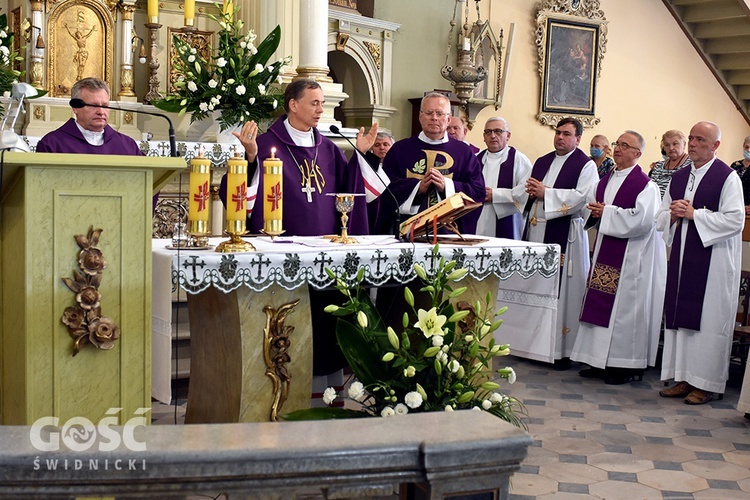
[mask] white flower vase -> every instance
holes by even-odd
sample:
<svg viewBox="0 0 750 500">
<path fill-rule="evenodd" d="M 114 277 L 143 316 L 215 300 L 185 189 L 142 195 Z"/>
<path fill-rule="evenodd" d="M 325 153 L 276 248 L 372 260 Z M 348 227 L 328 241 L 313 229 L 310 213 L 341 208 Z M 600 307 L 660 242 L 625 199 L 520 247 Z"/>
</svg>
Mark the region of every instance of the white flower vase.
<svg viewBox="0 0 750 500">
<path fill-rule="evenodd" d="M 219 119 L 221 115 L 221 111 L 214 111 L 209 119 L 206 120 L 211 122 L 199 140 L 202 142 L 214 142 L 222 144 L 240 144 L 239 140 L 231 132 L 238 132 L 241 130 L 242 124 L 235 124 L 222 131 Z"/>
</svg>

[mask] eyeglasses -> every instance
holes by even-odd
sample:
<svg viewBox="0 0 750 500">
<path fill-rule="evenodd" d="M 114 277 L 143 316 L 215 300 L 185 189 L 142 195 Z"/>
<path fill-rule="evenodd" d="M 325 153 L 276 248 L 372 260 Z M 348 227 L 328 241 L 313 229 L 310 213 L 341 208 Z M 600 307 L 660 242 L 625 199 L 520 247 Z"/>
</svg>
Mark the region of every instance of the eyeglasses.
<svg viewBox="0 0 750 500">
<path fill-rule="evenodd" d="M 420 113 L 423 113 L 429 117 L 435 117 L 440 118 L 444 117 L 449 114 L 443 111 L 431 111 L 433 110 L 425 111 L 421 111 L 420 109 Z"/>
<path fill-rule="evenodd" d="M 501 129 L 485 129 L 484 131 L 484 135 L 490 136 L 494 134 L 494 135 L 499 136 L 506 132 L 507 132 L 507 130 Z"/>
<path fill-rule="evenodd" d="M 632 148 L 640 152 L 640 148 L 633 146 L 629 145 L 626 143 L 613 142 L 610 144 L 614 147 L 615 147 L 619 148 L 624 151 Z"/>
</svg>

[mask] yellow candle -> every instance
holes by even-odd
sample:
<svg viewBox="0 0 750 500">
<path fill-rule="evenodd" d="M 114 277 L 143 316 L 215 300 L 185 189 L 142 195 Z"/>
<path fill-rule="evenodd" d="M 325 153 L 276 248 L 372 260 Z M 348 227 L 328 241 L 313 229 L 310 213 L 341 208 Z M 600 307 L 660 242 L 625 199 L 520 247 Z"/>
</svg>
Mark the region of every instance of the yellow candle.
<svg viewBox="0 0 750 500">
<path fill-rule="evenodd" d="M 263 161 L 263 190 L 264 210 L 263 214 L 264 222 L 264 232 L 271 235 L 277 235 L 282 233 L 283 203 L 283 164 L 281 160 L 275 157 L 275 148 L 271 148 L 271 156 Z"/>
<path fill-rule="evenodd" d="M 208 234 L 209 213 L 209 209 L 211 197 L 210 190 L 210 160 L 199 155 L 190 160 L 190 172 L 189 205 L 188 218 L 190 227 L 189 231 L 193 234 Z"/>
<path fill-rule="evenodd" d="M 233 0 L 224 0 L 222 12 L 228 15 L 228 21 L 232 23 L 234 11 Z"/>
<path fill-rule="evenodd" d="M 184 26 L 193 26 L 194 22 L 195 12 L 195 0 L 184 0 Z"/>
<path fill-rule="evenodd" d="M 247 215 L 247 171 L 248 163 L 238 153 L 235 157 L 229 159 L 227 163 L 227 231 L 244 234 Z"/>
<path fill-rule="evenodd" d="M 147 7 L 147 11 L 148 21 L 151 23 L 158 23 L 159 9 L 158 0 L 148 0 Z"/>
</svg>

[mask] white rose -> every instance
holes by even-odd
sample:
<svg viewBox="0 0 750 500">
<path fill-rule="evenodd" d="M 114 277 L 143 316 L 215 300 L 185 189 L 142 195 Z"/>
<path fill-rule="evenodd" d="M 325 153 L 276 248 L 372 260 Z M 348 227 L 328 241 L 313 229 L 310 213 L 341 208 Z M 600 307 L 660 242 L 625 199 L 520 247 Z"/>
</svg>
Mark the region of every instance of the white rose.
<svg viewBox="0 0 750 500">
<path fill-rule="evenodd" d="M 366 394 L 363 384 L 359 381 L 355 381 L 349 386 L 348 391 L 348 397 L 358 402 L 363 400 Z"/>
<path fill-rule="evenodd" d="M 190 49 L 191 54 L 197 54 L 197 49 L 193 47 L 193 48 Z"/>
<path fill-rule="evenodd" d="M 217 66 L 221 68 L 225 67 L 227 63 L 226 59 L 222 57 L 219 57 L 216 62 Z"/>
<path fill-rule="evenodd" d="M 207 110 L 214 110 L 215 107 L 213 103 L 209 103 L 211 104 L 208 104 L 207 108 L 209 109 Z"/>
<path fill-rule="evenodd" d="M 459 369 L 460 365 L 458 361 L 454 359 L 455 360 L 451 360 L 448 364 L 448 368 L 452 373 L 456 373 Z"/>
<path fill-rule="evenodd" d="M 208 86 L 211 88 L 216 88 L 218 84 L 218 83 L 216 80 L 212 79 L 210 79 L 208 83 Z"/>
<path fill-rule="evenodd" d="M 490 401 L 493 403 L 498 403 L 502 402 L 503 397 L 501 394 L 494 392 L 490 397 Z"/>
<path fill-rule="evenodd" d="M 250 45 L 248 48 L 252 55 L 253 55 L 257 54 L 258 50 L 257 49 L 254 45 Z"/>
<path fill-rule="evenodd" d="M 255 68 L 253 69 L 259 73 L 263 71 L 264 70 L 264 66 L 261 64 L 256 64 Z"/>
<path fill-rule="evenodd" d="M 450 405 L 446 405 L 444 409 L 447 412 L 453 412 L 454 410 L 454 408 Z"/>
<path fill-rule="evenodd" d="M 194 55 L 190 55 L 188 58 L 188 62 L 192 63 L 195 62 L 195 58 L 196 59 Z"/>
<path fill-rule="evenodd" d="M 247 42 L 244 40 L 243 39 L 240 43 L 240 47 L 243 49 L 245 49 L 247 46 Z"/>
<path fill-rule="evenodd" d="M 326 405 L 330 405 L 336 398 L 337 394 L 334 388 L 333 387 L 329 387 L 325 389 L 323 396 L 323 401 Z"/>
<path fill-rule="evenodd" d="M 243 95 L 246 93 L 246 89 L 244 85 L 239 85 L 238 87 L 237 85 L 235 92 L 236 90 L 237 95 Z"/>
<path fill-rule="evenodd" d="M 261 84 L 258 84 L 258 90 L 261 95 L 263 95 L 266 93 L 266 89 L 265 85 Z"/>
<path fill-rule="evenodd" d="M 192 92 L 194 92 L 198 90 L 198 88 L 195 82 L 193 81 L 189 81 L 187 84 L 187 88 Z"/>
<path fill-rule="evenodd" d="M 256 99 L 255 97 L 250 97 L 249 100 L 249 102 L 251 105 L 255 103 Z"/>
<path fill-rule="evenodd" d="M 276 109 L 278 104 L 277 100 L 275 99 L 274 98 L 272 105 L 273 109 Z"/>
<path fill-rule="evenodd" d="M 381 416 L 385 418 L 386 417 L 390 417 L 396 414 L 393 408 L 389 406 L 385 406 L 381 411 Z"/>
<path fill-rule="evenodd" d="M 402 403 L 398 403 L 394 408 L 395 414 L 398 415 L 404 415 L 408 413 L 408 407 Z"/>
<path fill-rule="evenodd" d="M 202 111 L 207 111 L 208 109 L 208 104 L 204 102 L 201 102 L 199 105 L 199 109 Z"/>
<path fill-rule="evenodd" d="M 406 405 L 410 408 L 414 409 L 420 407 L 423 402 L 423 398 L 417 391 L 413 391 L 406 394 L 404 398 Z"/>
<path fill-rule="evenodd" d="M 482 407 L 484 410 L 488 410 L 492 407 L 492 403 L 490 400 L 486 399 L 482 401 Z"/>
<path fill-rule="evenodd" d="M 432 346 L 436 347 L 440 347 L 443 345 L 444 341 L 444 337 L 440 335 L 434 335 L 432 338 Z"/>
</svg>

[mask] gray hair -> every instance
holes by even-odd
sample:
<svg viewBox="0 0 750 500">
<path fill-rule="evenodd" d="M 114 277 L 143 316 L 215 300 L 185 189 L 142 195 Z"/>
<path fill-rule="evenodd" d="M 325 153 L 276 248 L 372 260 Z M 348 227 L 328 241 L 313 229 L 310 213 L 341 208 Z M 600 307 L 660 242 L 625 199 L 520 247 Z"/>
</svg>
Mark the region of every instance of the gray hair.
<svg viewBox="0 0 750 500">
<path fill-rule="evenodd" d="M 750 142 L 750 135 L 746 137 L 745 137 L 743 141 L 743 145 Z"/>
<path fill-rule="evenodd" d="M 642 153 L 644 150 L 646 145 L 644 137 L 639 133 L 637 131 L 631 130 L 627 130 L 623 133 L 626 133 L 635 136 L 639 144 L 639 149 Z"/>
<path fill-rule="evenodd" d="M 378 132 L 376 136 L 376 140 L 380 139 L 381 140 L 387 138 L 391 139 L 391 143 L 395 142 L 394 136 L 391 134 L 387 132 Z"/>
<path fill-rule="evenodd" d="M 420 111 L 422 110 L 425 100 L 433 98 L 438 98 L 442 99 L 446 102 L 448 109 L 448 115 L 451 115 L 450 103 L 450 99 L 445 95 L 441 93 L 432 91 L 434 92 L 429 92 L 425 94 L 421 101 L 420 106 Z"/>
<path fill-rule="evenodd" d="M 78 81 L 72 86 L 71 93 L 71 98 L 76 99 L 80 99 L 81 91 L 84 89 L 94 92 L 101 90 L 105 90 L 109 96 L 111 96 L 110 87 L 105 81 L 94 77 L 87 77 Z"/>
<path fill-rule="evenodd" d="M 502 122 L 504 130 L 509 131 L 510 131 L 510 127 L 509 124 L 505 118 L 499 116 L 495 116 L 487 119 L 485 123 L 485 127 L 491 122 L 498 121 Z"/>
</svg>

